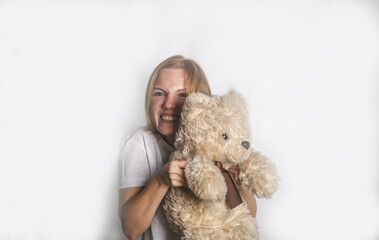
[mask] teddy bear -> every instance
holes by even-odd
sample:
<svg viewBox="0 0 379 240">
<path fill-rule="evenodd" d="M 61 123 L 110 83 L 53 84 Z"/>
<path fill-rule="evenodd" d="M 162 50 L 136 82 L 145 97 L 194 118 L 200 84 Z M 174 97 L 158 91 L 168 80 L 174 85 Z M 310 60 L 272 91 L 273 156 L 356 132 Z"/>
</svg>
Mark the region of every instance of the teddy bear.
<svg viewBox="0 0 379 240">
<path fill-rule="evenodd" d="M 207 239 L 218 240 L 227 239 L 234 240 L 247 239 L 251 240 L 259 239 L 256 220 L 251 215 L 246 203 L 239 194 L 238 185 L 243 184 L 259 198 L 270 198 L 277 188 L 278 184 L 278 178 L 275 167 L 266 157 L 251 148 L 251 137 L 247 102 L 235 89 L 222 96 L 214 95 L 210 96 L 200 93 L 193 93 L 189 94 L 183 106 L 181 117 L 174 143 L 176 150 L 170 155 L 170 159 L 184 159 L 188 161 L 185 170 L 185 175 L 188 187 L 172 187 L 166 195 L 163 207 L 170 227 L 181 235 L 181 239 L 203 240 Z"/>
</svg>

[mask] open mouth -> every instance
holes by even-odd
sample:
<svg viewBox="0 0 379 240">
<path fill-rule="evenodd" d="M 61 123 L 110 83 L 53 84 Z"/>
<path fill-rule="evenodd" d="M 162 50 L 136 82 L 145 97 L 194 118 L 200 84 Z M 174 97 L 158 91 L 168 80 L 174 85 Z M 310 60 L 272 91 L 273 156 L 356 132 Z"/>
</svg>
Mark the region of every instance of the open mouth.
<svg viewBox="0 0 379 240">
<path fill-rule="evenodd" d="M 179 118 L 175 115 L 163 114 L 160 116 L 162 120 L 169 121 L 175 121 Z"/>
</svg>

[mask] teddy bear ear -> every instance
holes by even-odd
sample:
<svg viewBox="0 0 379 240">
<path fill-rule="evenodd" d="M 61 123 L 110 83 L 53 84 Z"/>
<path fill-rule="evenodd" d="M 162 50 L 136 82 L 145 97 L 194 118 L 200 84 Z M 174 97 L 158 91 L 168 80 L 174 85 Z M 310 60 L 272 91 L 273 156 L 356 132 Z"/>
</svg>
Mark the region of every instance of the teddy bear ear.
<svg viewBox="0 0 379 240">
<path fill-rule="evenodd" d="M 187 97 L 185 103 L 183 107 L 182 114 L 183 118 L 184 118 L 190 121 L 192 120 L 202 112 L 208 109 L 213 107 L 216 102 L 216 96 L 210 96 L 202 93 L 196 92 L 192 93 L 190 93 Z"/>
<path fill-rule="evenodd" d="M 198 92 L 193 92 L 195 93 L 191 93 L 187 96 L 185 104 L 186 105 L 193 110 L 193 109 L 198 108 L 207 109 L 212 108 L 217 101 L 216 99 L 219 97 L 215 96 L 211 96 Z"/>
<path fill-rule="evenodd" d="M 233 108 L 238 108 L 242 110 L 243 111 L 248 111 L 248 105 L 246 100 L 240 93 L 233 89 L 232 89 L 225 95 L 224 95 L 222 99 L 224 104 Z"/>
<path fill-rule="evenodd" d="M 208 105 L 208 103 L 212 101 L 212 96 L 207 95 L 200 92 L 193 92 L 188 95 L 186 99 L 186 104 L 191 105 L 204 105 L 204 106 Z"/>
</svg>

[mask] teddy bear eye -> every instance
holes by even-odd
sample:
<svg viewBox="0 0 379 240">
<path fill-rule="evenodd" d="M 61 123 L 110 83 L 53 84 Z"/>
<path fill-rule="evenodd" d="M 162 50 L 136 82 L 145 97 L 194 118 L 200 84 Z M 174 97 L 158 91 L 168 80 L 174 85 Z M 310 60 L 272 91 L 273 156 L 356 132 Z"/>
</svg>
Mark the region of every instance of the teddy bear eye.
<svg viewBox="0 0 379 240">
<path fill-rule="evenodd" d="M 227 140 L 228 138 L 227 134 L 225 133 L 223 133 L 222 136 L 224 140 Z"/>
</svg>

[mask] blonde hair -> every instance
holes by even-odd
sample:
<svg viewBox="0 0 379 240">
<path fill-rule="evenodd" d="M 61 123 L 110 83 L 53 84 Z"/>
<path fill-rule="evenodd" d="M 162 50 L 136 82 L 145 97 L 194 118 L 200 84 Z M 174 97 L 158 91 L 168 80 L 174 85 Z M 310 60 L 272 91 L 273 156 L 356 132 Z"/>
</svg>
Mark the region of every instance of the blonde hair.
<svg viewBox="0 0 379 240">
<path fill-rule="evenodd" d="M 200 66 L 196 62 L 191 59 L 187 59 L 180 55 L 176 55 L 166 59 L 157 66 L 152 73 L 150 77 L 149 82 L 147 86 L 145 100 L 145 110 L 147 125 L 150 130 L 156 131 L 153 122 L 153 116 L 151 116 L 150 111 L 151 99 L 154 85 L 162 69 L 168 69 L 166 68 L 177 69 L 184 69 L 187 75 L 185 81 L 185 87 L 188 93 L 196 92 L 200 92 L 209 95 L 211 95 L 210 87 L 206 76 L 204 72 Z"/>
</svg>

